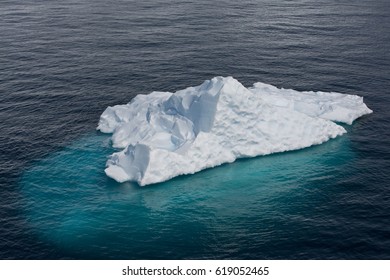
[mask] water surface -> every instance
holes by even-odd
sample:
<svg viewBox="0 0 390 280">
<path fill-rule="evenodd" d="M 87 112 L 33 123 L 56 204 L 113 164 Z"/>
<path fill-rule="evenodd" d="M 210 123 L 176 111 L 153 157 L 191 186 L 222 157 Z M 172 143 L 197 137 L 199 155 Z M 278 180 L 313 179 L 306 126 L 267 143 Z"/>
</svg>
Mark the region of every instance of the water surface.
<svg viewBox="0 0 390 280">
<path fill-rule="evenodd" d="M 386 0 L 370 1 L 353 0 L 346 3 L 334 0 L 250 1 L 159 1 L 53 0 L 23 1 L 7 0 L 0 4 L 0 218 L 0 259 L 93 259 L 97 258 L 156 259 L 184 258 L 298 259 L 386 259 L 390 257 L 389 171 L 390 165 L 389 141 L 390 35 L 390 6 Z M 286 88 L 331 91 L 362 95 L 374 114 L 361 118 L 347 128 L 348 134 L 322 145 L 298 151 L 239 161 L 190 176 L 182 176 L 168 182 L 143 188 L 131 183 L 119 184 L 106 177 L 103 172 L 106 158 L 112 151 L 108 136 L 94 132 L 99 116 L 107 106 L 127 103 L 136 95 L 158 90 L 173 91 L 197 84 L 218 75 L 235 77 L 246 86 L 259 81 Z"/>
</svg>

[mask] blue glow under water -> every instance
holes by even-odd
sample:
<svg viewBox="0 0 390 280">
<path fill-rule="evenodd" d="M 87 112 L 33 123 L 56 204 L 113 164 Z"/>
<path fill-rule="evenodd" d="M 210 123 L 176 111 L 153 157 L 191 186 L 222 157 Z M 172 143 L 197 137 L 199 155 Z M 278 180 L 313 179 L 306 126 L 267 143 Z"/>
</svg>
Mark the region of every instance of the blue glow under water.
<svg viewBox="0 0 390 280">
<path fill-rule="evenodd" d="M 197 0 L 114 1 L 102 0 L 7 0 L 0 3 L 0 259 L 167 259 L 171 258 L 310 259 L 390 259 L 390 91 L 390 6 L 387 0 L 366 1 L 310 0 L 275 1 L 271 0 Z M 142 188 L 132 183 L 119 184 L 106 177 L 103 172 L 107 156 L 112 153 L 108 136 L 94 132 L 99 116 L 107 106 L 127 103 L 138 94 L 146 94 L 154 90 L 174 91 L 198 84 L 217 75 L 234 77 L 247 86 L 259 81 L 286 88 L 331 91 L 361 95 L 374 113 L 358 120 L 351 126 L 346 126 L 348 133 L 325 144 L 298 151 L 242 160 L 193 175 L 179 177 L 167 182 Z"/>
<path fill-rule="evenodd" d="M 143 187 L 131 183 L 119 184 L 105 176 L 103 170 L 107 156 L 112 153 L 107 136 L 98 134 L 86 137 L 36 163 L 23 175 L 21 183 L 25 197 L 25 213 L 36 233 L 71 256 L 81 258 L 122 258 L 126 259 L 151 258 L 265 258 L 285 255 L 285 250 L 293 244 L 299 248 L 292 257 L 297 257 L 302 254 L 307 257 L 313 257 L 339 250 L 345 240 L 334 240 L 329 234 L 335 226 L 338 232 L 349 232 L 348 218 L 342 216 L 328 220 L 325 213 L 347 194 L 353 195 L 355 187 L 344 185 L 348 180 L 346 173 L 353 172 L 355 157 L 346 137 L 341 137 L 322 145 L 298 151 L 242 160 L 190 176 L 183 176 L 164 183 Z M 315 246 L 319 242 L 327 246 Z"/>
</svg>

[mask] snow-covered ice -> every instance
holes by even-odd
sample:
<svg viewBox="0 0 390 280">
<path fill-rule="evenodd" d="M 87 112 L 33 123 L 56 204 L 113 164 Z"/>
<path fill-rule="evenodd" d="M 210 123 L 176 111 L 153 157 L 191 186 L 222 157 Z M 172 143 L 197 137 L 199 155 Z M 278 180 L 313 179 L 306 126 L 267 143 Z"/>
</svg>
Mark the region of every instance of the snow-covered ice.
<svg viewBox="0 0 390 280">
<path fill-rule="evenodd" d="M 191 87 L 175 92 L 153 92 L 147 95 L 138 95 L 130 103 L 107 108 L 100 117 L 98 128 L 101 132 L 112 133 L 113 146 L 124 150 L 113 154 L 107 162 L 106 174 L 119 182 L 136 181 L 140 186 L 161 182 L 182 174 L 192 174 L 204 169 L 235 161 L 237 158 L 250 157 L 299 149 L 322 143 L 345 133 L 345 129 L 331 121 L 344 122 L 350 124 L 358 117 L 372 112 L 359 96 L 336 93 L 314 92 L 301 92 L 277 88 L 263 83 L 255 83 L 253 87 L 248 89 L 232 77 L 216 77 L 196 87 Z"/>
</svg>

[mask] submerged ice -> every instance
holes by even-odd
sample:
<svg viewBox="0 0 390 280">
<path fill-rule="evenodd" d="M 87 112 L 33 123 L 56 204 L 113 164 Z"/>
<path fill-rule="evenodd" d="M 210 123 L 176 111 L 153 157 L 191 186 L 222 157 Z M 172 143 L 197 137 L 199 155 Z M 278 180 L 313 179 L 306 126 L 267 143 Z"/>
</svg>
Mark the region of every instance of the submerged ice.
<svg viewBox="0 0 390 280">
<path fill-rule="evenodd" d="M 299 149 L 322 143 L 345 133 L 345 129 L 332 121 L 350 124 L 357 118 L 372 112 L 363 102 L 362 97 L 337 93 L 315 92 L 301 92 L 277 88 L 263 83 L 255 83 L 253 87 L 247 88 L 232 77 L 216 77 L 196 87 L 191 87 L 175 92 L 153 92 L 147 95 L 138 95 L 130 103 L 107 108 L 100 117 L 98 129 L 105 133 L 112 133 L 113 146 L 124 150 L 113 154 L 107 162 L 106 174 L 118 182 L 135 181 L 141 186 L 164 181 L 179 175 L 192 174 L 204 169 L 235 161 L 237 158 L 250 157 Z"/>
</svg>

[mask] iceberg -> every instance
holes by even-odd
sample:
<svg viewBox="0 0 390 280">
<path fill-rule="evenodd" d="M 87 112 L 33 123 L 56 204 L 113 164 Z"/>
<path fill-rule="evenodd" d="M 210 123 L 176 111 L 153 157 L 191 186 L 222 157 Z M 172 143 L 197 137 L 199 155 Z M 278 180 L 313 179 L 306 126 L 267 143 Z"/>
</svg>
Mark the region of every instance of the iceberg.
<svg viewBox="0 0 390 280">
<path fill-rule="evenodd" d="M 105 172 L 110 177 L 119 182 L 134 181 L 142 186 L 165 181 L 180 175 L 190 174 L 226 163 L 230 163 L 239 158 L 252 157 L 300 149 L 319 144 L 346 133 L 345 129 L 333 121 L 350 124 L 358 117 L 372 112 L 363 102 L 362 97 L 337 93 L 313 92 L 300 92 L 293 90 L 279 89 L 273 86 L 257 82 L 251 88 L 247 88 L 232 77 L 216 77 L 195 87 L 191 87 L 175 92 L 153 92 L 147 95 L 138 95 L 128 104 L 109 107 L 101 115 L 97 129 L 104 133 L 112 133 L 112 143 L 114 147 L 122 150 L 111 155 L 107 162 Z"/>
</svg>

